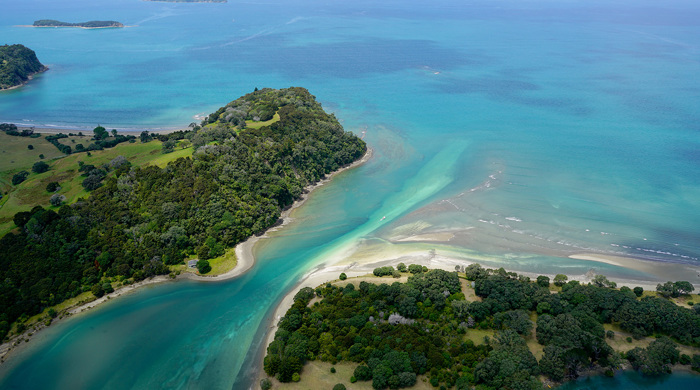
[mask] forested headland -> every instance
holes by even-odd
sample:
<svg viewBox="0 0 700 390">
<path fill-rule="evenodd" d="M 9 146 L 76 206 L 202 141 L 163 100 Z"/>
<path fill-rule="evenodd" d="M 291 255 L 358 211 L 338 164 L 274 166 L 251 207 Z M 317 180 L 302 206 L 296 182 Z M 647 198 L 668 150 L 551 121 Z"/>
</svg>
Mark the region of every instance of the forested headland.
<svg viewBox="0 0 700 390">
<path fill-rule="evenodd" d="M 159 274 L 170 273 L 169 265 L 180 264 L 186 257 L 197 256 L 202 263 L 255 234 L 260 234 L 278 221 L 282 210 L 301 196 L 305 186 L 317 182 L 326 175 L 362 157 L 366 151 L 366 143 L 343 129 L 333 114 L 326 113 L 312 95 L 304 88 L 289 88 L 280 90 L 264 89 L 246 95 L 230 103 L 190 130 L 164 136 L 163 149 L 167 152 L 168 142 L 178 138 L 188 142 L 196 149 L 191 158 L 179 158 L 162 168 L 153 165 L 136 166 L 126 159 L 118 157 L 101 166 L 79 166 L 87 182 L 92 177 L 89 196 L 74 203 L 51 207 L 38 206 L 30 211 L 17 213 L 13 218 L 17 228 L 0 239 L 0 335 L 4 337 L 14 321 L 21 325 L 24 320 L 48 307 L 87 291 L 99 296 L 110 289 L 113 283 L 126 284 Z M 269 115 L 277 119 L 264 126 L 252 126 Z M 142 134 L 141 142 L 149 142 L 150 136 Z"/>
<path fill-rule="evenodd" d="M 20 44 L 13 45 L 4 45 L 0 46 L 0 90 L 12 88 L 19 86 L 27 82 L 32 75 L 49 69 L 40 63 L 34 51 Z"/>
<path fill-rule="evenodd" d="M 340 280 L 314 289 L 305 287 L 295 295 L 293 305 L 279 322 L 277 331 L 264 359 L 264 371 L 269 376 L 261 380 L 260 387 L 267 390 L 280 382 L 298 382 L 304 378 L 306 362 L 321 361 L 313 370 L 330 365 L 330 373 L 336 374 L 335 365 L 344 361 L 343 371 L 348 373 L 347 365 L 355 366 L 346 377 L 337 376 L 339 390 L 354 382 L 369 381 L 374 389 L 413 387 L 420 379 L 439 389 L 542 389 L 544 380 L 549 387 L 591 371 L 611 376 L 620 368 L 631 367 L 646 375 L 668 374 L 676 363 L 700 371 L 700 309 L 688 300 L 684 307 L 666 298 L 691 294 L 692 288 L 688 282 L 670 282 L 657 286 L 657 293 L 645 291 L 640 287 L 615 289 L 615 284 L 600 274 L 590 284 L 568 281 L 566 275 L 557 275 L 552 282 L 548 276 L 539 276 L 536 280 L 501 269 L 485 269 L 476 263 L 453 272 L 428 269 L 419 265 L 398 264 L 398 269 L 383 267 L 375 269 L 374 276 L 408 277 L 406 282 L 382 283 L 383 278 L 351 280 L 340 274 Z"/>
<path fill-rule="evenodd" d="M 116 28 L 125 27 L 122 23 L 114 21 L 93 21 L 74 23 L 64 22 L 56 20 L 48 19 L 41 19 L 43 20 L 38 20 L 33 23 L 33 27 L 69 27 L 92 28 Z"/>
</svg>

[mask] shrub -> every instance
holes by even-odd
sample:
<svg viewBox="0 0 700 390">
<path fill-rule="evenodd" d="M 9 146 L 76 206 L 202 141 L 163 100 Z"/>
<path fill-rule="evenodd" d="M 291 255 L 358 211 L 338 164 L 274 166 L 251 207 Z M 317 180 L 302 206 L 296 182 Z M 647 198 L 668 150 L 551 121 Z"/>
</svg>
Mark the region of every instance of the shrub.
<svg viewBox="0 0 700 390">
<path fill-rule="evenodd" d="M 643 295 L 644 290 L 643 288 L 638 286 L 639 287 L 634 287 L 633 290 L 634 294 L 638 297 L 641 297 L 642 293 Z"/>
<path fill-rule="evenodd" d="M 340 383 L 336 384 L 333 388 L 333 390 L 346 390 L 346 386 L 343 384 Z"/>
<path fill-rule="evenodd" d="M 29 172 L 25 171 L 21 171 L 13 175 L 12 179 L 12 183 L 13 185 L 17 185 L 25 181 L 29 174 Z"/>
<path fill-rule="evenodd" d="M 343 281 L 341 280 L 345 280 L 347 279 L 347 275 L 345 273 L 341 273 L 339 277 L 340 280 Z"/>
<path fill-rule="evenodd" d="M 27 144 L 27 148 L 30 150 L 33 150 L 34 148 L 34 146 L 30 144 L 28 146 Z"/>
<path fill-rule="evenodd" d="M 105 292 L 104 291 L 102 285 L 98 284 L 92 286 L 91 291 L 97 298 L 99 298 L 103 296 Z"/>
<path fill-rule="evenodd" d="M 330 370 L 331 373 L 336 373 L 336 371 L 335 367 L 331 367 Z"/>
<path fill-rule="evenodd" d="M 269 378 L 262 378 L 260 382 L 260 386 L 261 390 L 269 390 L 272 388 L 272 384 Z"/>
<path fill-rule="evenodd" d="M 691 358 L 689 355 L 685 354 L 681 354 L 679 359 L 679 363 L 683 365 L 690 365 L 691 363 Z"/>
<path fill-rule="evenodd" d="M 300 377 L 299 373 L 295 372 L 296 373 L 293 373 L 292 377 L 292 381 L 294 382 L 298 382 L 300 381 Z"/>
<path fill-rule="evenodd" d="M 610 339 L 614 339 L 615 335 L 615 334 L 612 330 L 608 330 L 606 333 L 606 337 Z"/>
<path fill-rule="evenodd" d="M 53 194 L 50 199 L 50 204 L 53 206 L 57 207 L 61 205 L 62 203 L 66 201 L 66 197 L 64 195 L 60 194 Z"/>
<path fill-rule="evenodd" d="M 211 267 L 208 261 L 206 260 L 200 259 L 197 263 L 197 267 L 200 274 L 205 274 L 211 271 Z"/>
</svg>

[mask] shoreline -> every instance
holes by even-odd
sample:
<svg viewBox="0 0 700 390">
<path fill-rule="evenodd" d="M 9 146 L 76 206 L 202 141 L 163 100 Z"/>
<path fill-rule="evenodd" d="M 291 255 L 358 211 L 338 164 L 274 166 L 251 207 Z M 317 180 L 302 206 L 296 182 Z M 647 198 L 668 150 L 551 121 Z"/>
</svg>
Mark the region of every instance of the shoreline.
<svg viewBox="0 0 700 390">
<path fill-rule="evenodd" d="M 283 210 L 280 216 L 281 223 L 268 229 L 262 234 L 258 236 L 251 236 L 245 241 L 236 245 L 235 250 L 237 262 L 234 268 L 223 274 L 212 276 L 203 276 L 190 273 L 182 273 L 174 279 L 166 275 L 157 275 L 149 279 L 143 280 L 134 284 L 119 286 L 114 292 L 88 302 L 67 308 L 51 321 L 50 326 L 65 319 L 90 310 L 110 300 L 135 291 L 144 286 L 184 279 L 207 282 L 218 282 L 228 280 L 241 275 L 250 270 L 256 262 L 253 253 L 253 248 L 259 240 L 269 237 L 267 233 L 278 230 L 289 223 L 293 219 L 289 216 L 293 210 L 303 205 L 308 199 L 313 190 L 330 182 L 335 175 L 366 163 L 373 156 L 373 149 L 367 146 L 367 151 L 359 160 L 338 169 L 316 183 L 305 186 L 301 198 L 296 201 L 289 207 Z M 43 330 L 48 327 L 42 321 L 38 321 L 20 334 L 11 336 L 8 341 L 0 345 L 0 365 L 6 364 L 11 357 L 13 352 L 18 352 Z"/>
<path fill-rule="evenodd" d="M 32 130 L 36 133 L 41 134 L 56 134 L 63 133 L 65 134 L 82 132 L 88 135 L 92 134 L 93 129 L 85 128 L 64 128 L 57 126 L 57 127 L 33 126 L 21 123 L 10 123 L 17 126 L 18 131 L 27 130 Z M 177 126 L 177 127 L 162 129 L 155 129 L 157 130 L 142 128 L 117 128 L 115 129 L 122 133 L 130 133 L 138 135 L 143 131 L 147 131 L 154 134 L 167 134 L 179 131 L 192 130 L 186 126 Z"/>
<path fill-rule="evenodd" d="M 51 321 L 47 327 L 44 322 L 40 321 L 35 322 L 32 326 L 20 334 L 12 336 L 5 342 L 0 345 L 0 365 L 6 364 L 13 354 L 20 351 L 35 337 L 50 326 L 87 311 L 103 303 L 110 301 L 114 298 L 134 292 L 140 288 L 146 286 L 175 280 L 166 275 L 158 275 L 132 284 L 119 286 L 111 293 L 90 301 L 67 308 Z"/>
<path fill-rule="evenodd" d="M 190 273 L 183 273 L 179 277 L 200 281 L 211 282 L 227 280 L 238 276 L 249 270 L 255 263 L 255 257 L 253 253 L 253 249 L 257 242 L 262 239 L 269 238 L 268 233 L 276 231 L 282 228 L 292 221 L 291 213 L 296 209 L 302 206 L 308 199 L 311 193 L 316 189 L 330 182 L 334 176 L 343 172 L 359 166 L 367 162 L 373 156 L 373 149 L 368 147 L 364 155 L 356 161 L 340 168 L 314 184 L 308 185 L 304 187 L 301 198 L 297 200 L 290 206 L 283 210 L 280 216 L 281 223 L 271 227 L 262 234 L 258 236 L 255 235 L 250 237 L 245 241 L 236 245 L 235 250 L 237 262 L 236 266 L 231 270 L 223 274 L 214 276 L 198 275 Z"/>
<path fill-rule="evenodd" d="M 42 69 L 36 72 L 29 74 L 27 80 L 23 81 L 21 84 L 13 86 L 8 88 L 0 89 L 0 92 L 13 90 L 18 89 L 28 84 L 33 79 L 35 75 L 40 74 L 49 70 L 50 68 L 44 65 Z"/>
<path fill-rule="evenodd" d="M 342 259 L 329 263 L 323 263 L 303 275 L 300 279 L 279 302 L 265 325 L 266 332 L 255 374 L 256 383 L 267 376 L 262 368 L 264 358 L 278 328 L 278 323 L 293 304 L 293 298 L 301 288 L 310 287 L 314 289 L 322 284 L 340 282 L 339 273 L 345 273 L 348 279 L 343 282 L 352 282 L 352 278 L 367 276 L 377 278 L 372 274 L 374 268 L 390 265 L 395 266 L 401 262 L 407 264 L 418 264 L 433 269 L 442 269 L 448 271 L 454 271 L 456 265 L 465 266 L 479 262 L 466 260 L 439 254 L 431 256 L 426 256 L 422 253 L 417 252 L 409 254 L 400 254 L 399 257 L 389 258 L 372 259 L 359 262 Z M 651 263 L 647 260 L 617 256 L 609 256 L 591 253 L 579 253 L 568 256 L 569 258 L 617 265 L 625 267 L 634 262 L 640 262 Z M 609 278 L 618 284 L 618 288 L 624 286 L 632 288 L 636 286 L 643 287 L 645 291 L 656 291 L 656 283 L 650 281 L 644 281 L 628 279 Z M 587 274 L 569 275 L 569 282 L 574 280 L 584 283 L 590 283 L 595 274 L 585 273 Z M 514 271 L 519 274 L 527 276 L 533 279 L 540 275 L 548 276 L 552 279 L 555 274 Z M 405 279 L 405 274 L 399 279 L 384 277 L 385 283 L 389 284 Z M 649 263 L 642 266 L 649 267 Z M 510 272 L 514 270 L 505 269 Z"/>
</svg>

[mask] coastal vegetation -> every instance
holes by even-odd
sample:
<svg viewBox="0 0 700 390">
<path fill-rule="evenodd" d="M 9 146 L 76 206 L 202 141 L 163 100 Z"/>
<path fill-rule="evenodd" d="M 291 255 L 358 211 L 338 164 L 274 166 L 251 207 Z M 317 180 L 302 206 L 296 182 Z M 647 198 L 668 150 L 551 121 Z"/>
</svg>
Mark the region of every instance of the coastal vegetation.
<svg viewBox="0 0 700 390">
<path fill-rule="evenodd" d="M 121 155 L 134 165 L 143 166 L 147 164 L 163 167 L 169 162 L 181 157 L 192 156 L 193 148 L 179 148 L 169 154 L 161 155 L 162 143 L 158 138 L 145 143 L 131 142 L 121 143 L 111 148 L 97 149 L 83 153 L 64 154 L 38 133 L 32 133 L 40 138 L 10 136 L 6 133 L 0 132 L 0 191 L 2 195 L 0 199 L 0 236 L 16 228 L 13 218 L 16 213 L 30 210 L 34 207 L 40 205 L 45 207 L 51 205 L 51 198 L 55 195 L 66 196 L 64 203 L 71 204 L 90 193 L 82 186 L 87 177 L 82 176 L 85 170 L 91 167 L 101 167 Z M 84 145 L 91 145 L 95 143 L 94 137 L 80 133 L 70 133 L 64 138 L 57 140 L 62 144 L 75 146 Z M 46 173 L 30 173 L 34 164 L 43 160 L 50 166 Z M 23 171 L 28 173 L 19 184 L 13 184 L 13 177 Z M 34 145 L 34 149 L 28 149 L 29 144 Z M 114 137 L 110 137 L 103 141 L 110 141 Z"/>
<path fill-rule="evenodd" d="M 125 26 L 121 23 L 116 21 L 93 21 L 74 23 L 64 22 L 56 20 L 48 19 L 41 19 L 43 20 L 38 20 L 33 23 L 33 27 L 69 27 L 92 28 L 120 28 Z"/>
<path fill-rule="evenodd" d="M 4 45 L 0 46 L 0 90 L 12 88 L 20 86 L 26 82 L 35 74 L 49 69 L 40 63 L 34 51 L 20 44 Z"/>
<path fill-rule="evenodd" d="M 261 385 L 274 387 L 274 383 L 300 381 L 305 374 L 307 362 L 322 362 L 333 365 L 340 364 L 347 377 L 336 377 L 345 384 L 366 381 L 375 389 L 411 387 L 420 381 L 428 381 L 432 387 L 466 389 L 540 389 L 543 378 L 549 385 L 576 378 L 588 370 L 611 375 L 626 364 L 648 376 L 670 372 L 674 364 L 700 366 L 700 309 L 683 307 L 661 296 L 638 293 L 627 287 L 615 288 L 609 286 L 568 281 L 559 286 L 550 284 L 549 277 L 541 276 L 536 280 L 501 269 L 485 269 L 476 263 L 456 272 L 429 270 L 413 265 L 393 277 L 403 277 L 409 269 L 413 271 L 405 283 L 384 283 L 393 267 L 382 267 L 375 270 L 373 283 L 364 277 L 357 283 L 350 278 L 315 288 L 303 288 L 295 295 L 293 305 L 279 322 L 277 331 L 264 360 L 265 377 Z"/>
<path fill-rule="evenodd" d="M 49 175 L 69 165 L 80 177 L 82 189 L 70 186 L 77 193 L 58 206 L 37 205 L 30 210 L 16 213 L 12 218 L 15 229 L 0 239 L 0 334 L 3 338 L 14 321 L 19 323 L 46 308 L 88 291 L 99 294 L 107 283 L 128 283 L 172 271 L 169 267 L 193 256 L 201 261 L 226 254 L 227 249 L 255 234 L 260 234 L 277 222 L 282 209 L 289 206 L 303 194 L 305 186 L 317 182 L 326 175 L 360 158 L 366 151 L 365 142 L 343 130 L 334 115 L 326 113 L 312 95 L 302 87 L 280 90 L 262 89 L 230 103 L 190 130 L 163 136 L 166 141 L 178 139 L 187 140 L 191 146 L 160 155 L 161 140 L 151 141 L 151 135 L 145 133 L 141 143 L 127 143 L 122 147 L 148 147 L 168 162 L 163 167 L 153 164 L 143 165 L 119 155 L 98 164 L 92 162 L 90 154 L 73 154 L 49 164 L 48 172 L 29 174 L 24 185 L 31 180 L 41 180 L 31 187 L 43 192 L 53 181 L 63 187 L 65 180 Z M 246 121 L 260 120 L 258 113 L 267 109 L 279 115 L 279 120 L 258 128 L 246 128 Z M 180 150 L 192 153 L 191 157 L 177 157 Z M 110 150 L 116 153 L 121 145 Z"/>
</svg>

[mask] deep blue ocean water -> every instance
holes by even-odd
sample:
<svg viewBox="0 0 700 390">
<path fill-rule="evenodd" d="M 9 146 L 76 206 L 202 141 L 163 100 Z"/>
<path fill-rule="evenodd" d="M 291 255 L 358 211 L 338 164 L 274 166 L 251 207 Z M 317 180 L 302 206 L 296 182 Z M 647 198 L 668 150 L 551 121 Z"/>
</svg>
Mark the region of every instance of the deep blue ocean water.
<svg viewBox="0 0 700 390">
<path fill-rule="evenodd" d="M 679 274 L 694 277 L 683 267 L 700 263 L 700 5 L 692 1 L 651 2 L 637 1 L 356 1 L 230 1 L 225 4 L 174 4 L 129 0 L 5 1 L 0 16 L 0 44 L 22 43 L 36 51 L 40 60 L 51 68 L 20 89 L 0 93 L 0 121 L 88 130 L 100 123 L 107 128 L 140 129 L 180 128 L 256 87 L 306 86 L 351 131 L 362 134 L 376 154 L 368 164 L 338 176 L 330 185 L 320 188 L 297 214 L 297 220 L 257 248 L 258 264 L 248 274 L 229 282 L 206 284 L 185 281 L 149 288 L 52 327 L 1 368 L 2 388 L 239 388 L 249 383 L 270 310 L 307 270 L 360 245 L 378 253 L 418 254 L 434 249 L 440 254 L 526 272 L 582 275 L 592 268 L 613 278 L 657 282 Z M 46 18 L 68 21 L 117 20 L 133 28 L 96 30 L 16 28 Z M 620 255 L 652 260 L 660 264 L 652 270 L 569 259 L 575 253 Z M 648 388 L 678 387 L 675 381 L 700 382 L 679 375 L 658 383 L 625 374 L 616 382 Z M 451 241 L 430 244 L 397 240 L 411 236 L 447 232 L 455 235 Z"/>
</svg>

